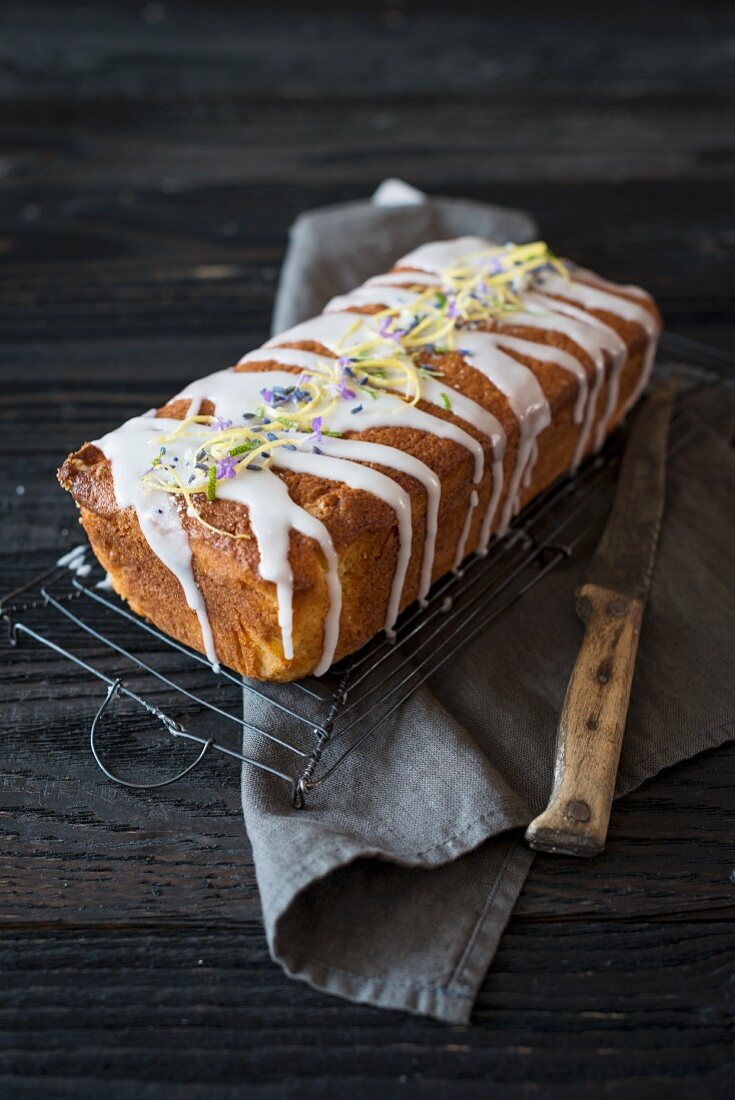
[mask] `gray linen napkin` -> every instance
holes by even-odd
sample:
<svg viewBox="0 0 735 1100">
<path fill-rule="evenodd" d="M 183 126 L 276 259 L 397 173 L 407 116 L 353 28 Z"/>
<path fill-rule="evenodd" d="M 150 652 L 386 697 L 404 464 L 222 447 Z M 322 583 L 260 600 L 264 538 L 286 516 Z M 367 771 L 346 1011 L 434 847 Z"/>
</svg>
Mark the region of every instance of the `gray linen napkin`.
<svg viewBox="0 0 735 1100">
<path fill-rule="evenodd" d="M 573 595 L 587 564 L 577 557 L 560 566 L 494 622 L 402 707 L 341 769 L 337 777 L 311 794 L 306 812 L 290 808 L 281 785 L 247 766 L 242 775 L 243 814 L 252 844 L 270 951 L 290 975 L 352 1000 L 429 1015 L 448 1022 L 465 1022 L 533 860 L 521 830 L 545 805 L 550 790 L 556 725 L 583 629 L 573 611 Z M 735 687 L 732 676 L 735 597 L 730 559 L 735 529 L 731 506 L 735 487 L 735 457 L 728 443 L 735 428 L 735 392 L 706 393 L 685 400 L 702 429 L 670 462 L 666 514 L 651 597 L 644 623 L 617 788 L 620 796 L 668 766 L 734 737 Z M 481 204 L 442 200 L 385 209 L 362 202 L 301 215 L 294 227 L 276 309 L 279 329 L 319 311 L 326 298 L 387 267 L 399 255 L 422 240 L 467 233 L 505 239 L 530 237 L 534 226 L 521 215 Z M 249 722 L 265 718 L 249 698 L 245 705 Z"/>
</svg>

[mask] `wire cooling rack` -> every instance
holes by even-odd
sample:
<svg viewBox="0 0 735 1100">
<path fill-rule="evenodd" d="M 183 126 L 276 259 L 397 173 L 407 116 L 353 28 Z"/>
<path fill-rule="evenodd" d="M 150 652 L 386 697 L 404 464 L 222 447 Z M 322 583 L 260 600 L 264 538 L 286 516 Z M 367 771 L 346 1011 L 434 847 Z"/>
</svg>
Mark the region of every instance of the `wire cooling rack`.
<svg viewBox="0 0 735 1100">
<path fill-rule="evenodd" d="M 616 431 L 600 455 L 586 463 L 575 477 L 563 479 L 527 506 L 504 538 L 495 540 L 486 556 L 472 555 L 459 571 L 442 578 L 431 590 L 426 606 L 408 608 L 399 619 L 393 642 L 380 635 L 324 675 L 288 684 L 262 684 L 242 678 L 223 667 L 216 674 L 203 656 L 175 641 L 132 613 L 110 590 L 90 550 L 83 544 L 0 600 L 0 608 L 12 653 L 27 642 L 40 644 L 69 661 L 106 688 L 88 733 L 94 760 L 109 779 L 131 788 L 152 789 L 169 785 L 194 770 L 210 752 L 217 751 L 268 774 L 289 787 L 294 805 L 304 809 L 309 792 L 328 781 L 351 754 L 355 753 L 418 688 L 443 668 L 455 653 L 512 604 L 542 582 L 560 562 L 578 553 L 601 529 L 610 507 L 626 433 Z M 188 743 L 193 756 L 174 773 L 137 782 L 114 773 L 99 749 L 104 721 L 115 708 L 119 733 L 122 707 L 132 727 L 140 728 L 140 716 L 154 718 L 169 737 Z M 657 366 L 657 376 L 676 374 L 689 390 L 716 385 L 735 368 L 735 358 L 670 334 L 664 338 Z M 685 445 L 700 429 L 683 408 L 671 422 L 670 453 Z"/>
</svg>

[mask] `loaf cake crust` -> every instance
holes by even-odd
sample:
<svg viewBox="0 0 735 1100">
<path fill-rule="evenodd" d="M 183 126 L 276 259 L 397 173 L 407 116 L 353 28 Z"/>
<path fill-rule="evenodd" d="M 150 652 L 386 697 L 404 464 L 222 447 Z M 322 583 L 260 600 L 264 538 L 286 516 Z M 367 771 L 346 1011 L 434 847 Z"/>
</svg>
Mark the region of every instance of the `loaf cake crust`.
<svg viewBox="0 0 735 1100">
<path fill-rule="evenodd" d="M 68 456 L 57 476 L 76 501 L 85 531 L 116 592 L 137 612 L 180 641 L 250 678 L 285 681 L 319 673 L 393 623 L 399 611 L 426 594 L 429 586 L 504 529 L 523 505 L 601 445 L 641 393 L 650 376 L 661 320 L 653 300 L 639 288 L 618 286 L 556 260 L 543 244 L 499 247 L 477 237 L 427 244 L 402 259 L 392 270 L 328 304 L 323 314 L 274 338 L 234 367 L 193 383 L 171 401 Z"/>
</svg>

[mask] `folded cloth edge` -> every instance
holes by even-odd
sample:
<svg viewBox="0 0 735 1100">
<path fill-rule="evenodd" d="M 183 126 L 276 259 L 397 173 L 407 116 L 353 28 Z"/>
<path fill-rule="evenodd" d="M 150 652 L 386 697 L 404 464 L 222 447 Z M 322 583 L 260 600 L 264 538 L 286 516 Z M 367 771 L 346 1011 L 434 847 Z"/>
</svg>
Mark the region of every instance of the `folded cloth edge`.
<svg viewBox="0 0 735 1100">
<path fill-rule="evenodd" d="M 313 989 L 330 993 L 358 1003 L 399 1010 L 432 1017 L 447 1023 L 468 1023 L 479 986 L 483 981 L 534 859 L 534 853 L 524 845 L 521 832 L 512 829 L 507 835 L 507 852 L 488 889 L 485 905 L 468 938 L 450 981 L 444 984 L 380 977 L 348 970 L 306 954 L 296 955 L 281 943 L 282 917 L 291 909 L 299 895 L 338 870 L 344 870 L 359 859 L 386 858 L 383 853 L 362 850 L 329 866 L 315 876 L 314 865 L 299 868 L 309 880 L 291 893 L 272 923 L 266 922 L 270 956 L 280 964 L 288 976 L 303 981 Z M 505 834 L 485 835 L 477 840 L 475 847 L 489 839 L 502 840 Z M 390 862 L 400 866 L 412 866 L 410 861 L 391 858 Z M 472 849 L 468 848 L 449 857 L 452 862 Z M 430 875 L 431 869 L 424 866 L 421 870 Z"/>
</svg>

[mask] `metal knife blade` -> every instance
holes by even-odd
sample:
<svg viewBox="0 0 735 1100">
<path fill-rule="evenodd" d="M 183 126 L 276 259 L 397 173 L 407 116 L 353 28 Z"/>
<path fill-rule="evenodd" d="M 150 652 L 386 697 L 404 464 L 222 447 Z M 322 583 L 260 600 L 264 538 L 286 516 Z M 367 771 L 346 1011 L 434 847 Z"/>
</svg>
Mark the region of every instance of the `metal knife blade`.
<svg viewBox="0 0 735 1100">
<path fill-rule="evenodd" d="M 641 408 L 631 427 L 622 461 L 613 508 L 588 570 L 587 582 L 645 602 L 649 590 L 664 505 L 668 427 L 677 389 L 676 381 L 671 381 L 654 390 Z"/>
</svg>

